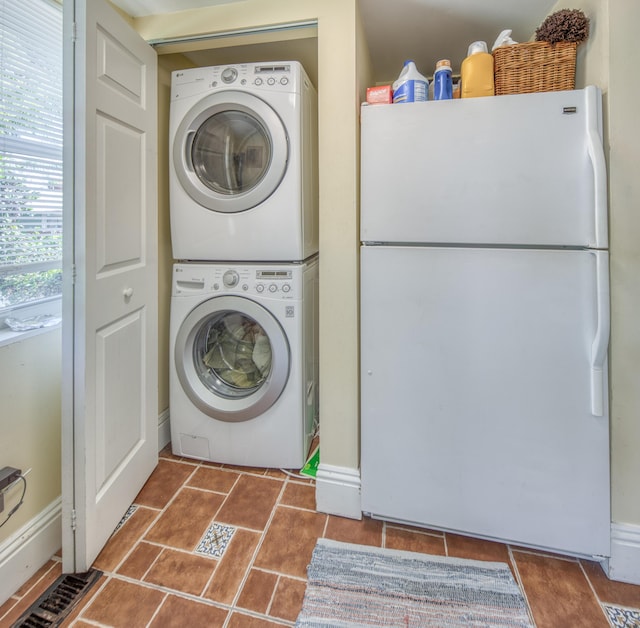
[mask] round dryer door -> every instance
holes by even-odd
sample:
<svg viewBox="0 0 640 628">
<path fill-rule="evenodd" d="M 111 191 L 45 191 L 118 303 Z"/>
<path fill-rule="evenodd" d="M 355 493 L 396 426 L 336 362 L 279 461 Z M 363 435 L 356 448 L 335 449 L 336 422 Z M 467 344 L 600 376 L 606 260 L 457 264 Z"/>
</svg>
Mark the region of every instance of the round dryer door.
<svg viewBox="0 0 640 628">
<path fill-rule="evenodd" d="M 197 103 L 186 115 L 177 130 L 173 147 L 173 161 L 177 176 L 184 189 L 197 203 L 213 211 L 235 213 L 253 208 L 268 198 L 277 188 L 285 174 L 288 158 L 288 144 L 286 131 L 280 118 L 270 106 L 258 97 L 243 92 L 225 91 L 208 96 Z"/>
<path fill-rule="evenodd" d="M 290 349 L 284 330 L 270 312 L 253 301 L 241 297 L 224 296 L 213 298 L 194 308 L 184 320 L 177 335 L 174 351 L 177 374 L 185 393 L 202 412 L 215 419 L 238 422 L 258 417 L 276 402 L 287 384 L 290 367 Z"/>
</svg>

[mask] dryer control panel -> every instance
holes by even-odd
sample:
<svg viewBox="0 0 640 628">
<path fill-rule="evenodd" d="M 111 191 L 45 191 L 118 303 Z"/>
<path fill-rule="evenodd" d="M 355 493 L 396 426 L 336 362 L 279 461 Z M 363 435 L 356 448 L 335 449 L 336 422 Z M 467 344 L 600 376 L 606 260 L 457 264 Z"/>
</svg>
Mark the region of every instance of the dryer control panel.
<svg viewBox="0 0 640 628">
<path fill-rule="evenodd" d="M 173 289 L 173 296 L 185 296 L 197 294 L 241 294 L 286 299 L 298 298 L 301 269 L 297 266 L 278 267 L 227 266 L 217 263 L 212 265 L 192 264 L 176 264 L 174 268 Z"/>
</svg>

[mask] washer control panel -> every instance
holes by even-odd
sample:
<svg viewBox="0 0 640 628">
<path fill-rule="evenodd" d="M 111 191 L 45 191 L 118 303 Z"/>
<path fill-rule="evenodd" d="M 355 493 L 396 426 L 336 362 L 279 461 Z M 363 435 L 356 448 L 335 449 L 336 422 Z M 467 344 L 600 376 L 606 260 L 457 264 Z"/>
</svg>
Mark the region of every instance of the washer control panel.
<svg viewBox="0 0 640 628">
<path fill-rule="evenodd" d="M 200 293 L 209 294 L 242 294 L 284 299 L 290 299 L 295 298 L 296 286 L 296 268 L 268 267 L 245 267 L 239 266 L 227 267 L 223 264 L 217 263 L 212 265 L 188 264 L 178 264 L 174 266 L 173 296 L 196 294 Z"/>
</svg>

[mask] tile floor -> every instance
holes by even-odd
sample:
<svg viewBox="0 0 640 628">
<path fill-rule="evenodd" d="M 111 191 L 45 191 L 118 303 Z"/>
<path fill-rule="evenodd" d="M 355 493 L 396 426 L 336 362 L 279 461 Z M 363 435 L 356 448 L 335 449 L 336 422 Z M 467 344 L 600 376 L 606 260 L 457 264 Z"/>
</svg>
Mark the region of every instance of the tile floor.
<svg viewBox="0 0 640 628">
<path fill-rule="evenodd" d="M 640 626 L 640 587 L 608 581 L 598 564 L 440 532 L 423 530 L 366 519 L 358 522 L 315 512 L 315 488 L 312 480 L 295 478 L 277 470 L 230 467 L 177 458 L 165 449 L 153 474 L 93 566 L 105 574 L 63 626 L 174 627 L 266 628 L 293 625 L 300 609 L 305 588 L 306 567 L 317 538 L 322 537 L 363 544 L 460 557 L 507 562 L 523 588 L 538 628 L 577 627 Z M 61 573 L 60 558 L 54 557 L 0 608 L 0 626 L 10 626 Z"/>
</svg>

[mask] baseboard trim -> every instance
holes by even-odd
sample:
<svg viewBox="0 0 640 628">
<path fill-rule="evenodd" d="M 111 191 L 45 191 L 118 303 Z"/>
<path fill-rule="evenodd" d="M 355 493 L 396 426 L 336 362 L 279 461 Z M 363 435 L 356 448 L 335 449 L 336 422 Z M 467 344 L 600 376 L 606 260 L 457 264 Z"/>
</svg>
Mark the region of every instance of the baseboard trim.
<svg viewBox="0 0 640 628">
<path fill-rule="evenodd" d="M 316 478 L 316 508 L 320 512 L 356 519 L 362 519 L 361 500 L 361 482 L 359 469 L 341 467 L 320 463 L 318 467 Z"/>
<path fill-rule="evenodd" d="M 613 522 L 611 526 L 611 556 L 605 564 L 605 570 L 611 580 L 619 581 L 637 585 L 640 585 L 640 526 L 631 524 Z"/>
<path fill-rule="evenodd" d="M 170 426 L 170 420 L 169 409 L 167 408 L 159 415 L 158 420 L 158 451 L 161 451 L 166 445 L 170 443 L 171 439 Z"/>
<path fill-rule="evenodd" d="M 61 497 L 59 497 L 0 545 L 0 606 L 31 577 L 43 565 L 61 548 Z"/>
</svg>

